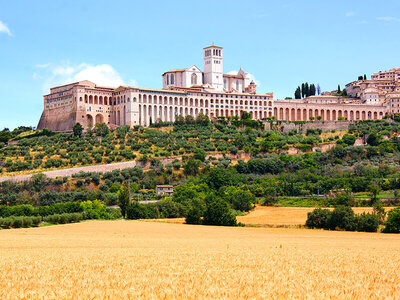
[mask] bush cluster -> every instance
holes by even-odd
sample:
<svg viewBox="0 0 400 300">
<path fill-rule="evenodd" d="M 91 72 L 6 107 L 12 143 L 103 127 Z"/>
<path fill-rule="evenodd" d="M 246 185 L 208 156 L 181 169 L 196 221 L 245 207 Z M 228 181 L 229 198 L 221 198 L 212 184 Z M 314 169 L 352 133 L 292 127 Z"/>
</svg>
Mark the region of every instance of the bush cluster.
<svg viewBox="0 0 400 300">
<path fill-rule="evenodd" d="M 329 230 L 361 231 L 370 232 L 377 232 L 379 225 L 379 219 L 376 214 L 364 213 L 356 215 L 350 206 L 338 206 L 332 211 L 325 209 L 318 208 L 313 211 L 308 213 L 308 216 L 306 222 L 306 226 L 310 228 L 321 228 Z"/>
<path fill-rule="evenodd" d="M 61 214 L 57 214 L 46 216 L 43 220 L 46 222 L 54 224 L 61 224 L 74 223 L 79 222 L 84 219 L 84 214 L 82 213 L 65 213 Z"/>
<path fill-rule="evenodd" d="M 0 227 L 2 228 L 9 229 L 7 228 L 37 227 L 41 223 L 42 219 L 40 216 L 12 216 L 4 218 L 0 218 Z"/>
</svg>

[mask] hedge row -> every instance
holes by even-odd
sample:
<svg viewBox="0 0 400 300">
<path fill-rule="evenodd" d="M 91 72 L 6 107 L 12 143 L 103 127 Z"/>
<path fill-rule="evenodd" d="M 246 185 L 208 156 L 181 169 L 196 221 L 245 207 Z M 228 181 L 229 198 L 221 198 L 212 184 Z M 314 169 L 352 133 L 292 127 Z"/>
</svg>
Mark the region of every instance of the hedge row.
<svg viewBox="0 0 400 300">
<path fill-rule="evenodd" d="M 39 216 L 10 216 L 12 217 L 0 218 L 0 227 L 3 228 L 8 229 L 8 228 L 37 227 L 42 222 L 42 218 Z"/>
<path fill-rule="evenodd" d="M 58 224 L 74 223 L 79 222 L 84 219 L 84 215 L 81 213 L 66 213 L 62 214 L 58 214 L 50 215 L 44 218 L 44 221 L 49 223 Z"/>
</svg>

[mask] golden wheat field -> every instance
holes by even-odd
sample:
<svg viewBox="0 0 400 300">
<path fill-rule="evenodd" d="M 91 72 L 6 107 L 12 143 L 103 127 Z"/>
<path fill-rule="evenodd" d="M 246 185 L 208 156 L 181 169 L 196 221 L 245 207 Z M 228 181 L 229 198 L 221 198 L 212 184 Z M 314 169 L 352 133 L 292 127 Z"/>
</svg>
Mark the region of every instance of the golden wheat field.
<svg viewBox="0 0 400 300">
<path fill-rule="evenodd" d="M 243 216 L 238 216 L 237 220 L 247 225 L 270 226 L 287 226 L 304 225 L 306 221 L 308 212 L 312 211 L 316 208 L 302 207 L 275 207 L 261 206 L 257 206 L 247 214 Z M 371 212 L 373 211 L 372 207 L 354 207 L 353 209 L 356 214 L 360 214 L 364 212 Z M 386 208 L 387 211 L 393 208 Z M 182 222 L 184 221 L 182 218 Z"/>
<path fill-rule="evenodd" d="M 85 299 L 110 298 L 153 299 L 228 299 L 305 298 L 317 299 L 332 298 L 397 298 L 400 294 L 400 235 L 390 235 L 371 233 L 339 232 L 299 229 L 193 226 L 180 224 L 132 221 L 93 221 L 81 223 L 37 228 L 5 230 L 0 231 L 0 299 Z"/>
</svg>

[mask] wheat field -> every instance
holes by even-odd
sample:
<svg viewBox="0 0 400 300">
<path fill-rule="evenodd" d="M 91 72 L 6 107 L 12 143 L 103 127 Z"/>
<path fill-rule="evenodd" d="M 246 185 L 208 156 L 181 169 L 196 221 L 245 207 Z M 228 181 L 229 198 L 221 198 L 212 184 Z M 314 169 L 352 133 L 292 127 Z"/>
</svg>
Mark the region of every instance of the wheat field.
<svg viewBox="0 0 400 300">
<path fill-rule="evenodd" d="M 307 219 L 307 214 L 315 209 L 311 207 L 274 207 L 262 206 L 258 205 L 251 211 L 247 214 L 243 216 L 238 216 L 237 220 L 247 225 L 264 226 L 278 227 L 279 226 L 293 226 L 304 225 Z M 368 213 L 372 213 L 373 209 L 372 207 L 353 207 L 353 209 L 356 214 L 360 214 L 364 212 Z M 387 212 L 388 211 L 393 208 L 386 208 Z M 334 208 L 327 208 L 332 210 Z"/>
<path fill-rule="evenodd" d="M 0 230 L 0 299 L 83 299 L 114 298 L 141 299 L 226 299 L 308 298 L 313 299 L 336 298 L 398 298 L 400 294 L 400 235 L 389 235 L 373 233 L 335 232 L 300 229 L 194 226 L 190 225 L 134 221 L 93 221 L 81 223 L 26 229 Z"/>
</svg>

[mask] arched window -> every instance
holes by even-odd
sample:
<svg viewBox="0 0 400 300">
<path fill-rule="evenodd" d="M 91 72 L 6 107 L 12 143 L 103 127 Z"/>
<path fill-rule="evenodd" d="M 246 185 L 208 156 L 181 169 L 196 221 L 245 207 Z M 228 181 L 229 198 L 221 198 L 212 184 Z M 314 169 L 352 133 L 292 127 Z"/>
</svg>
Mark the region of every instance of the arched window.
<svg viewBox="0 0 400 300">
<path fill-rule="evenodd" d="M 236 80 L 236 91 L 239 91 L 239 82 L 240 81 Z"/>
<path fill-rule="evenodd" d="M 171 74 L 170 82 L 172 86 L 173 83 L 174 85 L 174 74 Z"/>
<path fill-rule="evenodd" d="M 191 76 L 191 83 L 192 85 L 196 85 L 197 83 L 197 76 L 194 72 Z"/>
</svg>

